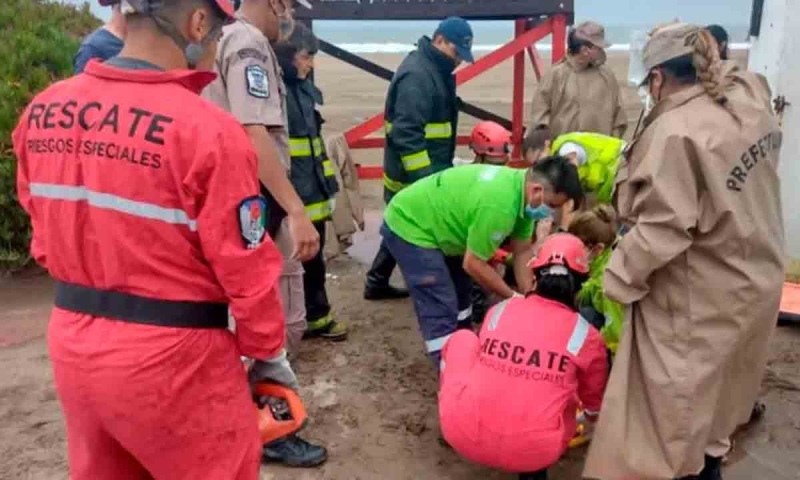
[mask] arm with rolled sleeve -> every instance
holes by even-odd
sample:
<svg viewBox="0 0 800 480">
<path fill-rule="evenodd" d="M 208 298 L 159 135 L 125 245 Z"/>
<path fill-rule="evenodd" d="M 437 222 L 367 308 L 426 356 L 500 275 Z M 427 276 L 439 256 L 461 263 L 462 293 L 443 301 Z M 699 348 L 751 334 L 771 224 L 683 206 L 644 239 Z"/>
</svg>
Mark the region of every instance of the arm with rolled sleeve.
<svg viewBox="0 0 800 480">
<path fill-rule="evenodd" d="M 514 228 L 510 236 L 510 240 L 513 257 L 513 268 L 518 290 L 522 293 L 526 293 L 532 289 L 534 277 L 532 270 L 528 267 L 528 263 L 533 256 L 534 252 L 531 240 L 534 228 L 534 221 L 527 218 L 517 218 Z"/>
<path fill-rule="evenodd" d="M 390 134 L 392 145 L 401 158 L 402 163 L 410 181 L 413 182 L 428 176 L 433 173 L 427 147 L 427 141 L 425 137 L 425 127 L 432 114 L 431 109 L 430 93 L 425 92 L 423 80 L 410 73 L 399 79 L 395 87 L 394 112 Z"/>
<path fill-rule="evenodd" d="M 493 256 L 502 243 L 514 229 L 515 214 L 511 212 L 503 214 L 503 210 L 495 206 L 485 205 L 478 212 L 467 233 L 466 248 L 464 259 L 463 268 L 478 284 L 503 298 L 510 298 L 516 293 L 509 287 L 498 273 L 488 264 L 488 260 Z"/>
<path fill-rule="evenodd" d="M 693 153 L 688 139 L 677 134 L 664 137 L 657 137 L 648 145 L 641 145 L 648 152 L 628 179 L 634 192 L 630 217 L 635 218 L 636 223 L 621 240 L 614 252 L 604 276 L 604 286 L 606 294 L 610 299 L 626 305 L 640 300 L 649 293 L 648 280 L 651 274 L 664 266 L 688 249 L 692 242 L 694 229 L 698 219 L 698 190 L 691 160 Z"/>
<path fill-rule="evenodd" d="M 600 333 L 594 327 L 589 327 L 589 332 L 585 342 L 578 355 L 577 375 L 578 379 L 578 396 L 587 415 L 593 418 L 600 412 L 602 401 L 609 375 L 608 366 L 608 354 Z"/>
<path fill-rule="evenodd" d="M 211 150 L 201 162 L 201 167 L 187 178 L 189 190 L 198 194 L 200 207 L 197 224 L 203 252 L 208 262 L 229 299 L 231 312 L 236 321 L 236 336 L 240 352 L 247 357 L 262 360 L 272 359 L 282 354 L 285 335 L 285 318 L 279 295 L 278 280 L 282 266 L 281 254 L 267 234 L 256 248 L 249 249 L 243 240 L 239 220 L 239 207 L 245 199 L 258 195 L 259 189 L 256 176 L 257 159 L 242 128 L 234 123 L 209 144 Z"/>
</svg>

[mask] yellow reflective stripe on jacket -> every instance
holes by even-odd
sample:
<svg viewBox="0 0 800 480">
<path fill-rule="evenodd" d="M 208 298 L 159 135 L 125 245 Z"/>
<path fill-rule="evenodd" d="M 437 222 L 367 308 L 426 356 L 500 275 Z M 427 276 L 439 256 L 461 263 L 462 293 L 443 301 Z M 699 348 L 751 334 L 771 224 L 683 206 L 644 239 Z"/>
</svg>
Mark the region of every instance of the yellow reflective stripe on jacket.
<svg viewBox="0 0 800 480">
<path fill-rule="evenodd" d="M 452 129 L 452 124 L 448 122 L 441 123 L 430 123 L 425 125 L 425 139 L 446 139 L 451 138 L 453 134 Z M 385 135 L 390 135 L 392 128 L 392 122 L 385 122 Z"/>
<path fill-rule="evenodd" d="M 313 140 L 313 147 L 314 151 L 317 155 L 321 154 L 324 150 L 324 148 L 322 140 L 320 137 L 315 137 Z"/>
<path fill-rule="evenodd" d="M 302 137 L 300 138 L 290 138 L 289 143 L 290 155 L 293 157 L 304 157 L 311 156 L 312 152 L 311 147 L 311 143 L 308 138 Z"/>
<path fill-rule="evenodd" d="M 384 185 L 390 192 L 396 193 L 403 189 L 406 185 L 401 182 L 396 181 L 391 179 L 384 173 L 383 178 Z"/>
<path fill-rule="evenodd" d="M 425 135 L 426 139 L 447 139 L 452 137 L 452 124 L 448 122 L 442 123 L 430 123 L 425 126 Z"/>
<path fill-rule="evenodd" d="M 306 137 L 294 137 L 289 139 L 290 156 L 295 157 L 306 157 L 312 155 L 312 142 Z M 321 137 L 315 137 L 313 140 L 313 153 L 319 154 L 324 151 Z"/>
<path fill-rule="evenodd" d="M 324 160 L 322 163 L 324 174 L 324 176 L 329 177 L 333 177 L 334 175 L 334 171 L 331 160 Z"/>
<path fill-rule="evenodd" d="M 401 160 L 406 171 L 410 172 L 425 168 L 431 165 L 431 161 L 429 156 L 427 150 L 423 150 L 409 155 L 402 156 Z"/>
<path fill-rule="evenodd" d="M 326 200 L 324 201 L 311 204 L 305 206 L 305 210 L 309 218 L 313 222 L 318 221 L 326 219 L 330 217 L 332 213 L 332 205 L 330 200 Z"/>
</svg>

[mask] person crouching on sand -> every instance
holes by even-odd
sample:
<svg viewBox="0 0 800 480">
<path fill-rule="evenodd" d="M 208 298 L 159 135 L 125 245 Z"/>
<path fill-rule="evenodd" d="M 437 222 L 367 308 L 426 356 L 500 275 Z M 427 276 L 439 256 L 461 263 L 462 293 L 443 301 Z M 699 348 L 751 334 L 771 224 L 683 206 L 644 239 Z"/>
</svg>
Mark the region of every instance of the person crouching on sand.
<svg viewBox="0 0 800 480">
<path fill-rule="evenodd" d="M 478 336 L 470 330 L 460 330 L 446 343 L 442 356 L 440 376 L 439 407 L 440 423 L 445 440 L 459 453 L 473 462 L 510 472 L 535 472 L 521 474 L 519 479 L 542 480 L 547 478 L 547 469 L 557 462 L 567 449 L 579 422 L 588 431 L 598 415 L 608 375 L 607 353 L 601 334 L 576 312 L 577 295 L 589 272 L 588 250 L 576 236 L 557 233 L 546 240 L 535 259 L 529 263 L 536 278 L 535 289 L 523 298 L 513 297 L 490 309 Z M 580 400 L 585 414 L 577 421 L 575 413 Z"/>
</svg>

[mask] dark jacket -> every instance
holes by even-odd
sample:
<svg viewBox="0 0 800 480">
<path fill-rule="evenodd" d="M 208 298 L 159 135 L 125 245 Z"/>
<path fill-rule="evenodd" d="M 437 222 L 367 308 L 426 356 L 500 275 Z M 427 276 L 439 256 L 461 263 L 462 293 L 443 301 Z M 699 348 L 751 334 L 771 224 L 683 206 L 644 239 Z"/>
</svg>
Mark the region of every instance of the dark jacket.
<svg viewBox="0 0 800 480">
<path fill-rule="evenodd" d="M 456 142 L 458 113 L 453 61 L 437 50 L 428 37 L 422 37 L 418 43 L 418 49 L 407 56 L 394 75 L 388 91 L 385 110 L 386 130 L 386 146 L 384 154 L 384 197 L 387 203 L 396 192 L 415 181 L 452 166 Z"/>
<path fill-rule="evenodd" d="M 290 178 L 298 194 L 304 203 L 310 219 L 314 222 L 323 221 L 330 218 L 333 206 L 331 200 L 339 189 L 335 176 L 332 162 L 328 159 L 325 149 L 325 144 L 321 136 L 321 126 L 324 121 L 314 105 L 322 103 L 322 94 L 310 80 L 300 80 L 287 75 L 285 82 L 287 89 L 287 109 L 289 129 L 289 143 L 291 159 Z"/>
</svg>

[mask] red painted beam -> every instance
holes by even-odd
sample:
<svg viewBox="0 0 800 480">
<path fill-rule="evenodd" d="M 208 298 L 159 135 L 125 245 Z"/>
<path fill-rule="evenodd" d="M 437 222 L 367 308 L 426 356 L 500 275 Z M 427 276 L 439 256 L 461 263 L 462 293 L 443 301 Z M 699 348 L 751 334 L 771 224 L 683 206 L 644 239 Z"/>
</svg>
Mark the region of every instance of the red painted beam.
<svg viewBox="0 0 800 480">
<path fill-rule="evenodd" d="M 534 72 L 537 81 L 541 80 L 544 72 L 544 66 L 543 61 L 538 53 L 538 51 L 535 46 L 527 46 L 527 50 Z"/>
<path fill-rule="evenodd" d="M 528 46 L 533 44 L 549 35 L 552 30 L 550 22 L 544 22 L 531 29 L 494 51 L 480 58 L 473 64 L 461 69 L 456 72 L 456 78 L 457 86 L 465 83 L 522 51 Z M 563 22 L 567 20 L 562 16 Z"/>
<path fill-rule="evenodd" d="M 349 144 L 351 149 L 362 149 L 385 148 L 385 137 L 372 137 L 370 138 L 365 138 L 361 139 Z"/>
<path fill-rule="evenodd" d="M 523 118 L 525 75 L 525 50 L 523 49 L 514 55 L 513 68 L 513 88 L 512 111 L 512 146 L 513 144 L 512 158 L 516 159 L 520 157 L 520 148 L 523 132 Z M 527 25 L 527 19 L 517 19 L 515 22 L 515 39 L 519 39 L 526 33 Z M 529 49 L 531 44 L 524 45 Z"/>
<path fill-rule="evenodd" d="M 350 146 L 362 139 L 363 139 L 376 130 L 381 129 L 384 125 L 384 114 L 380 113 L 372 117 L 366 121 L 352 128 L 345 133 L 345 138 Z"/>
<path fill-rule="evenodd" d="M 357 164 L 356 166 L 359 179 L 381 179 L 383 175 L 383 171 L 382 166 L 378 165 L 363 165 Z"/>
</svg>

